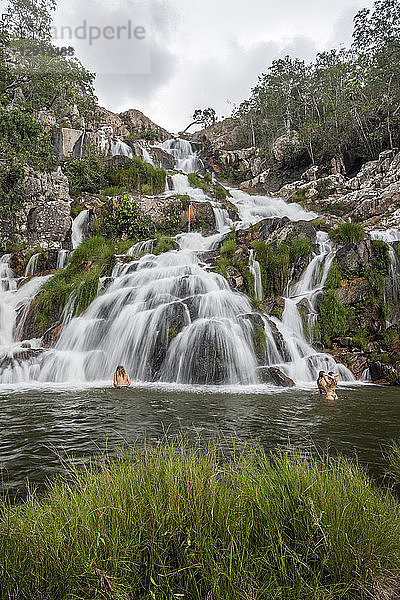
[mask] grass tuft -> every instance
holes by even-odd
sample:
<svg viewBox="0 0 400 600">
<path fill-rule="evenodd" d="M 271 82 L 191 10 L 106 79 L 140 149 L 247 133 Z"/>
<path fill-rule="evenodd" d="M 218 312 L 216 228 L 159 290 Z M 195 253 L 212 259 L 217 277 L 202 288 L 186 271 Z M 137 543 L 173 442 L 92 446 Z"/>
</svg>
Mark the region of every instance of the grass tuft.
<svg viewBox="0 0 400 600">
<path fill-rule="evenodd" d="M 297 600 L 310 599 L 365 598 L 372 589 L 378 593 L 391 581 L 398 581 L 400 548 L 400 506 L 389 492 L 376 489 L 361 467 L 342 458 L 335 461 L 328 457 L 316 459 L 293 450 L 270 455 L 259 449 L 248 449 L 228 460 L 221 460 L 222 451 L 218 445 L 211 445 L 204 451 L 181 444 L 165 443 L 155 449 L 146 447 L 79 472 L 72 468 L 69 476 L 54 483 L 41 499 L 33 491 L 22 505 L 12 506 L 3 501 L 0 505 L 0 561 L 2 598 L 23 600 L 116 598 L 165 599 L 179 598 L 224 600 L 273 598 Z"/>
</svg>

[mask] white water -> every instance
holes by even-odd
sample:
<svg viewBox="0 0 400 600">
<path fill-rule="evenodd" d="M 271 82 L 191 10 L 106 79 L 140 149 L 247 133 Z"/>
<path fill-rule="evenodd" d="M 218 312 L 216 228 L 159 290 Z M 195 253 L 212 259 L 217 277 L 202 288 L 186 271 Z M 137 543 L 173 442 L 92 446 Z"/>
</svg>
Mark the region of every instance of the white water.
<svg viewBox="0 0 400 600">
<path fill-rule="evenodd" d="M 396 229 L 390 229 L 386 230 L 374 230 L 369 233 L 371 239 L 383 241 L 388 244 L 391 263 L 390 278 L 390 291 L 391 299 L 396 303 L 400 302 L 400 266 L 395 247 L 395 243 L 400 241 L 400 230 Z"/>
<path fill-rule="evenodd" d="M 125 156 L 129 158 L 133 158 L 134 155 L 132 150 L 130 146 L 118 138 L 115 142 L 112 142 L 111 149 L 112 155 L 115 156 Z"/>
<path fill-rule="evenodd" d="M 221 243 L 232 224 L 225 208 L 206 196 L 202 190 L 191 188 L 185 175 L 175 173 L 172 177 L 173 190 L 168 193 L 186 192 L 193 201 L 212 202 L 218 233 L 207 237 L 195 232 L 183 233 L 175 237 L 180 249 L 155 256 L 151 254 L 155 240 L 140 242 L 130 249 L 126 255 L 134 259 L 126 264 L 126 256 L 115 267 L 111 278 L 102 282 L 101 292 L 81 317 L 72 318 L 75 296 L 71 296 L 64 312 L 64 328 L 55 347 L 43 354 L 25 368 L 8 369 L 6 375 L 0 372 L 0 382 L 52 382 L 72 384 L 111 380 L 116 364 L 122 364 L 129 370 L 134 381 L 186 384 L 252 385 L 259 382 L 258 365 L 277 366 L 299 384 L 314 382 L 319 370 L 339 370 L 343 380 L 354 380 L 346 367 L 337 366 L 332 357 L 318 353 L 306 342 L 302 331 L 301 320 L 294 299 L 287 299 L 282 321 L 255 313 L 247 297 L 231 290 L 226 280 L 202 262 L 202 253 L 211 250 Z M 286 204 L 283 200 L 259 196 L 254 197 L 232 189 L 232 201 L 238 208 L 241 221 L 234 226 L 241 227 L 268 217 L 287 216 L 293 220 L 312 219 L 315 215 L 294 204 Z M 320 251 L 304 275 L 305 282 L 297 284 L 302 294 L 310 296 L 323 285 L 329 252 L 326 239 L 318 239 Z M 199 167 L 199 160 L 188 142 L 172 140 L 161 145 L 175 157 L 177 169 L 190 172 Z M 265 360 L 257 359 L 253 337 L 260 322 L 266 333 Z M 87 216 L 81 212 L 73 224 L 73 248 L 84 238 Z M 258 294 L 262 298 L 261 277 L 258 263 L 252 258 Z M 33 278 L 38 290 L 43 282 Z M 8 330 L 7 339 L 12 341 L 13 333 Z"/>
<path fill-rule="evenodd" d="M 36 253 L 31 256 L 27 264 L 25 271 L 25 277 L 29 277 L 34 276 L 37 271 L 38 263 L 40 255 L 40 253 Z"/>
<path fill-rule="evenodd" d="M 72 248 L 75 249 L 83 242 L 87 234 L 87 230 L 89 215 L 89 210 L 82 210 L 78 215 L 73 221 L 72 225 L 71 238 Z"/>
<path fill-rule="evenodd" d="M 254 258 L 254 250 L 252 249 L 250 250 L 249 265 L 249 269 L 252 274 L 254 278 L 254 285 L 255 295 L 256 299 L 261 301 L 263 298 L 263 288 L 262 283 L 261 270 L 259 262 Z"/>
<path fill-rule="evenodd" d="M 56 268 L 58 269 L 62 269 L 64 268 L 69 255 L 69 251 L 67 250 L 59 250 L 57 256 L 57 261 Z"/>
</svg>

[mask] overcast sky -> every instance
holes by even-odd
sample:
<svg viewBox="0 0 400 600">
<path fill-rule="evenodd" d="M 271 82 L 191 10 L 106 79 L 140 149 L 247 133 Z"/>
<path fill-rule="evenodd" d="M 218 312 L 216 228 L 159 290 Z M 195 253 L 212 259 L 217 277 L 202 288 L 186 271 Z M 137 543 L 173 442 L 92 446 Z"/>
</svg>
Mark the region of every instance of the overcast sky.
<svg viewBox="0 0 400 600">
<path fill-rule="evenodd" d="M 157 123 L 174 132 L 184 129 L 189 122 L 194 109 L 210 106 L 215 108 L 219 116 L 229 116 L 233 106 L 248 97 L 252 86 L 256 84 L 258 75 L 265 72 L 273 59 L 289 54 L 304 59 L 312 59 L 316 52 L 348 44 L 351 38 L 353 16 L 361 7 L 371 7 L 373 0 L 124 0 L 60 0 L 55 22 L 59 38 L 61 26 L 69 25 L 73 29 L 72 38 L 68 40 L 64 29 L 64 39 L 56 41 L 57 45 L 72 45 L 83 63 L 98 73 L 95 84 L 100 103 L 114 113 L 137 107 Z M 87 30 L 77 34 L 85 40 L 76 39 L 74 28 L 82 24 L 85 19 Z M 97 38 L 97 26 L 102 32 L 98 39 L 89 39 L 88 27 L 93 27 L 92 37 Z M 116 39 L 118 25 L 120 40 Z"/>
</svg>

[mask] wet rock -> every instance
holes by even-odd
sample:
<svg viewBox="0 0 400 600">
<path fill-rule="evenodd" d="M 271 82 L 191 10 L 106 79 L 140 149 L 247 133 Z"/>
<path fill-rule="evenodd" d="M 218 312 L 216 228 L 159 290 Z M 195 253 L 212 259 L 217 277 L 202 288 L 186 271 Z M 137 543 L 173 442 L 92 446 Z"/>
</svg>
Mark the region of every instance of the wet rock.
<svg viewBox="0 0 400 600">
<path fill-rule="evenodd" d="M 186 305 L 182 302 L 174 302 L 163 307 L 163 314 L 159 321 L 160 326 L 154 339 L 153 344 L 153 350 L 151 354 L 148 366 L 150 379 L 153 380 L 157 379 L 158 374 L 165 359 L 169 346 L 172 341 L 182 330 L 188 324 L 188 311 Z"/>
<path fill-rule="evenodd" d="M 310 241 L 315 242 L 316 238 L 316 230 L 310 221 L 301 221 L 293 222 L 289 221 L 283 225 L 283 227 L 277 229 L 269 236 L 269 241 L 277 243 L 282 243 L 288 241 L 290 242 L 297 238 L 309 239 Z"/>
<path fill-rule="evenodd" d="M 343 280 L 340 288 L 336 290 L 337 295 L 341 302 L 345 305 L 350 305 L 355 304 L 361 302 L 366 302 L 370 300 L 371 295 L 371 291 L 369 283 L 366 278 L 358 278 L 351 280 Z"/>
<path fill-rule="evenodd" d="M 54 346 L 58 340 L 60 336 L 63 327 L 63 323 L 61 322 L 52 327 L 46 331 L 42 338 L 42 343 L 45 348 L 49 348 Z"/>
<path fill-rule="evenodd" d="M 0 356 L 0 374 L 2 374 L 6 369 L 18 366 L 20 366 L 24 363 L 40 356 L 44 351 L 43 349 L 24 348 L 7 355 Z"/>
<path fill-rule="evenodd" d="M 276 217 L 266 219 L 252 226 L 245 230 L 238 230 L 236 238 L 238 244 L 249 246 L 253 241 L 268 241 L 273 233 L 281 229 L 291 221 L 286 217 L 280 218 Z"/>
<path fill-rule="evenodd" d="M 264 366 L 257 369 L 257 373 L 259 377 L 261 382 L 267 384 L 272 384 L 276 386 L 283 387 L 295 387 L 295 382 L 286 375 L 279 368 L 273 367 Z"/>
<path fill-rule="evenodd" d="M 367 239 L 357 244 L 347 244 L 338 250 L 335 257 L 341 268 L 344 273 L 356 275 L 362 273 L 367 269 L 372 269 L 374 264 L 374 253 L 372 241 Z"/>
</svg>

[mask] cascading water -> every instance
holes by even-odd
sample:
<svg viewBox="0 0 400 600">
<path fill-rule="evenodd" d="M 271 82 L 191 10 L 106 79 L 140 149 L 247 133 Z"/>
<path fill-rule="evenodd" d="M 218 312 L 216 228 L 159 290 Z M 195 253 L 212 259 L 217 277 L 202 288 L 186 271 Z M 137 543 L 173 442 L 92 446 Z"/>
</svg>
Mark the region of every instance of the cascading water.
<svg viewBox="0 0 400 600">
<path fill-rule="evenodd" d="M 111 146 L 111 151 L 113 156 L 125 156 L 129 158 L 133 158 L 134 155 L 132 150 L 130 146 L 118 138 Z"/>
<path fill-rule="evenodd" d="M 195 172 L 201 168 L 202 164 L 197 154 L 193 152 L 190 142 L 180 139 L 170 139 L 158 145 L 161 148 L 173 156 L 175 160 L 175 165 L 177 170 L 182 171 L 187 174 Z"/>
<path fill-rule="evenodd" d="M 263 300 L 263 290 L 262 283 L 261 270 L 259 262 L 255 260 L 254 255 L 254 251 L 252 248 L 250 251 L 249 264 L 249 268 L 254 278 L 254 286 L 255 296 L 257 300 Z"/>
<path fill-rule="evenodd" d="M 82 210 L 78 215 L 73 221 L 72 226 L 71 236 L 71 240 L 72 248 L 75 249 L 83 242 L 87 234 L 88 223 L 89 219 L 89 210 Z"/>
<path fill-rule="evenodd" d="M 206 196 L 203 190 L 191 188 L 186 175 L 176 174 L 171 177 L 173 189 L 167 194 L 186 193 L 193 202 L 210 202 L 213 206 L 218 233 L 207 237 L 195 232 L 180 233 L 175 239 L 180 249 L 153 256 L 154 240 L 139 242 L 118 262 L 111 277 L 102 282 L 101 292 L 81 316 L 72 319 L 75 298 L 72 294 L 64 312 L 64 326 L 56 346 L 40 355 L 24 369 L 8 369 L 6 375 L 0 372 L 0 381 L 16 382 L 34 379 L 44 382 L 111 381 L 116 364 L 123 364 L 130 372 L 134 381 L 157 381 L 184 384 L 255 384 L 259 382 L 259 365 L 276 366 L 298 383 L 315 381 L 319 370 L 339 370 L 343 380 L 353 380 L 347 368 L 337 365 L 331 356 L 318 353 L 305 341 L 293 292 L 297 285 L 296 298 L 308 295 L 309 300 L 323 285 L 331 249 L 322 234 L 318 237 L 319 253 L 310 264 L 301 281 L 291 287 L 291 297 L 287 300 L 282 320 L 255 313 L 247 297 L 232 290 L 222 276 L 209 270 L 209 265 L 202 262 L 203 253 L 217 247 L 223 240 L 233 223 L 224 207 Z M 297 204 L 286 204 L 283 200 L 258 196 L 254 197 L 232 189 L 232 202 L 237 206 L 241 221 L 234 223 L 236 229 L 267 217 L 286 216 L 293 220 L 312 219 L 316 216 L 305 211 Z M 199 169 L 199 159 L 185 140 L 170 140 L 161 146 L 175 157 L 177 169 L 189 172 Z M 73 223 L 73 247 L 83 240 L 89 214 L 80 213 Z M 264 328 L 266 340 L 263 363 L 257 355 L 254 333 L 260 326 Z M 262 296 L 260 268 L 253 255 L 251 261 L 259 296 Z"/>
<path fill-rule="evenodd" d="M 64 249 L 58 251 L 57 255 L 57 259 L 56 268 L 58 269 L 62 269 L 64 268 L 69 255 L 69 251 Z"/>
<path fill-rule="evenodd" d="M 386 230 L 375 230 L 368 232 L 372 240 L 379 240 L 388 244 L 391 263 L 390 276 L 390 295 L 392 300 L 397 304 L 400 302 L 400 285 L 399 281 L 400 277 L 400 263 L 395 245 L 400 244 L 400 230 L 396 229 L 390 229 Z"/>
<path fill-rule="evenodd" d="M 25 271 L 25 277 L 29 277 L 34 276 L 37 271 L 38 263 L 40 257 L 40 253 L 36 253 L 31 256 L 27 264 Z"/>
</svg>

